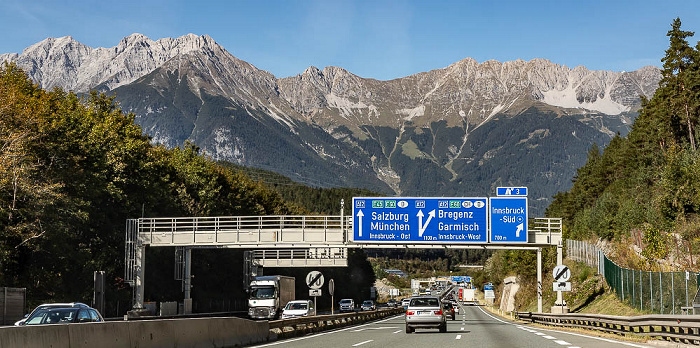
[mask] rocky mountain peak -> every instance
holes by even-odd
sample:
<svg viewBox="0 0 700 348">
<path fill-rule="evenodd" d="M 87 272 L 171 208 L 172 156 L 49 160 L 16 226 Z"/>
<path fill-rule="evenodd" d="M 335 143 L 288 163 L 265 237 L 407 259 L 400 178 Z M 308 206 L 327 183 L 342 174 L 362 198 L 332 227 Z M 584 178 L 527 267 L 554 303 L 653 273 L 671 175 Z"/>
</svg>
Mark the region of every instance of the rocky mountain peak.
<svg viewBox="0 0 700 348">
<path fill-rule="evenodd" d="M 20 54 L 8 54 L 0 55 L 0 61 L 13 61 L 26 71 L 31 79 L 48 89 L 58 87 L 79 92 L 85 92 L 98 86 L 108 90 L 130 83 L 154 70 L 175 56 L 201 50 L 214 54 L 224 50 L 208 35 L 198 36 L 194 34 L 189 34 L 176 38 L 166 38 L 155 41 L 140 33 L 134 33 L 122 39 L 115 47 L 94 49 L 74 40 L 71 36 L 56 38 L 48 38 L 27 48 Z"/>
</svg>

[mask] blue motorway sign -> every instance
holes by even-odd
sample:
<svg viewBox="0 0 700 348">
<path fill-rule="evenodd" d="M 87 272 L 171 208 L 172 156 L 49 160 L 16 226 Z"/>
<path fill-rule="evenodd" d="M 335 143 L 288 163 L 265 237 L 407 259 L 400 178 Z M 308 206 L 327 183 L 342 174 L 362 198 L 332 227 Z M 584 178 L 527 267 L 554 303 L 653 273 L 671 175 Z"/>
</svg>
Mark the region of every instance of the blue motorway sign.
<svg viewBox="0 0 700 348">
<path fill-rule="evenodd" d="M 441 243 L 487 243 L 487 198 L 384 198 L 370 197 L 368 198 L 353 198 L 353 241 L 361 243 L 368 242 L 413 243 L 418 242 Z"/>
<path fill-rule="evenodd" d="M 490 197 L 490 242 L 500 243 L 527 242 L 528 233 L 527 225 L 528 213 L 526 197 Z"/>
<path fill-rule="evenodd" d="M 523 197 L 527 196 L 527 187 L 497 187 L 497 196 L 499 197 L 510 196 L 514 196 Z"/>
</svg>

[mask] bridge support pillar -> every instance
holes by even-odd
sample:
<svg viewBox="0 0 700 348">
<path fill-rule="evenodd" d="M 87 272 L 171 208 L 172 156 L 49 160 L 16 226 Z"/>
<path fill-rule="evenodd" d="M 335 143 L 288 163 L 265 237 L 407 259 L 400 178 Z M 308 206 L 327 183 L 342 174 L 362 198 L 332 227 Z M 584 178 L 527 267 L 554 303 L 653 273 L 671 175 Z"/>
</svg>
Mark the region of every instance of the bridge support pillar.
<svg viewBox="0 0 700 348">
<path fill-rule="evenodd" d="M 149 315 L 144 306 L 144 290 L 145 268 L 145 252 L 146 247 L 139 239 L 135 251 L 135 264 L 133 296 L 133 309 L 127 312 L 127 317 L 131 318 Z"/>
<path fill-rule="evenodd" d="M 191 272 L 191 254 L 192 248 L 184 248 L 185 255 L 184 260 L 184 269 L 183 284 L 184 290 L 184 314 L 191 314 L 191 287 L 192 289 L 191 280 L 192 279 Z M 189 301 L 189 309 L 187 305 Z"/>
</svg>

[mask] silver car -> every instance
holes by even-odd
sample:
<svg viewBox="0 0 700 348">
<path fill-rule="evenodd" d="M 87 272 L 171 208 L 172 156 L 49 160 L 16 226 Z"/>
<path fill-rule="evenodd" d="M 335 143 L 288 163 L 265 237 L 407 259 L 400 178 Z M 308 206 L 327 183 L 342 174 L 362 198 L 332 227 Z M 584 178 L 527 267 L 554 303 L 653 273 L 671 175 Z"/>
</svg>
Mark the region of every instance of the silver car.
<svg viewBox="0 0 700 348">
<path fill-rule="evenodd" d="M 421 297 L 413 297 L 406 311 L 405 319 L 406 333 L 410 333 L 414 332 L 416 328 L 437 328 L 442 333 L 447 331 L 446 319 L 442 304 L 438 297 L 426 296 Z"/>
</svg>

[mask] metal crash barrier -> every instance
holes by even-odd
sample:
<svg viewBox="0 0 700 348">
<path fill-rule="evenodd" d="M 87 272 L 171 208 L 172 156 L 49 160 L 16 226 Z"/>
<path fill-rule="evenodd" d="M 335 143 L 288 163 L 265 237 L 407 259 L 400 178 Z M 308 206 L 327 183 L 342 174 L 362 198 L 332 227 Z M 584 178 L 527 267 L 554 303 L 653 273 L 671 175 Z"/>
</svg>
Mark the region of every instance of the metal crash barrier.
<svg viewBox="0 0 700 348">
<path fill-rule="evenodd" d="M 647 315 L 635 316 L 630 317 L 594 314 L 554 314 L 523 312 L 515 312 L 517 319 L 534 323 L 551 326 L 589 329 L 622 335 L 635 335 L 644 336 L 689 344 L 700 345 L 700 316 Z"/>
<path fill-rule="evenodd" d="M 278 338 L 287 338 L 314 332 L 317 332 L 334 329 L 341 327 L 358 324 L 404 313 L 403 308 L 388 308 L 372 311 L 367 311 L 328 315 L 323 315 L 271 321 L 269 321 L 271 340 Z"/>
</svg>

